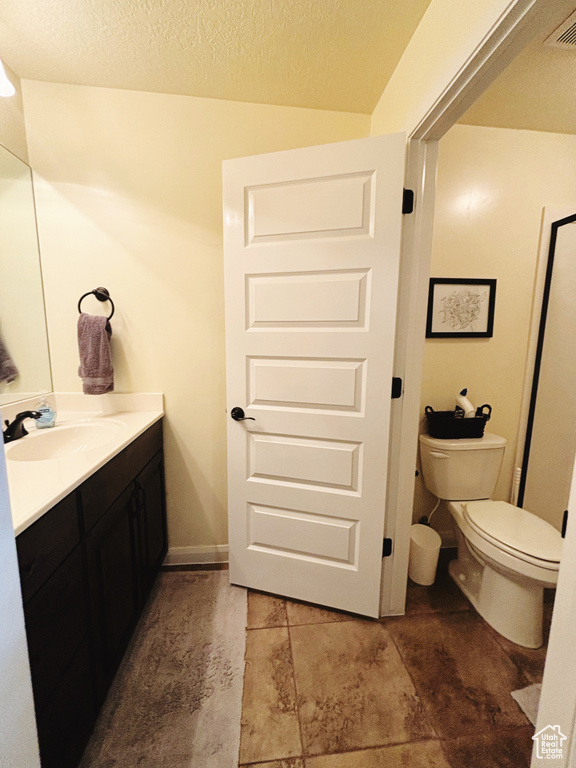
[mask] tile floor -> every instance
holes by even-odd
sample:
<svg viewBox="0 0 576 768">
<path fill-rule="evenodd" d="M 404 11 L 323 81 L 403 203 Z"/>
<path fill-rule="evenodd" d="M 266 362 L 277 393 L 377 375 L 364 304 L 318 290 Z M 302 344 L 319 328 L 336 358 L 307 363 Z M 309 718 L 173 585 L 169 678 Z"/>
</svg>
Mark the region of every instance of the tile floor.
<svg viewBox="0 0 576 768">
<path fill-rule="evenodd" d="M 476 614 L 444 570 L 433 587 L 421 587 L 410 582 L 406 616 L 375 621 L 249 591 L 248 624 L 240 757 L 240 766 L 278 768 L 528 768 L 534 729 L 510 695 L 511 691 L 541 680 L 546 647 L 533 651 L 520 648 L 500 637 Z M 547 603 L 548 623 L 552 605 Z"/>
</svg>

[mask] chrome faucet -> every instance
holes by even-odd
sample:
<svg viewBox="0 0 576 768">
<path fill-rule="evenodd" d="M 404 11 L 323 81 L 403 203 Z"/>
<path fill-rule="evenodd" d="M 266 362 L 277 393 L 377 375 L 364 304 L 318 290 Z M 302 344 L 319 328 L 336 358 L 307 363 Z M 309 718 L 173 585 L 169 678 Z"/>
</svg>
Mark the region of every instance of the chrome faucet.
<svg viewBox="0 0 576 768">
<path fill-rule="evenodd" d="M 28 434 L 23 422 L 27 418 L 39 419 L 42 414 L 37 411 L 32 411 L 30 410 L 19 413 L 11 423 L 7 420 L 5 420 L 6 429 L 3 432 L 3 438 L 5 444 L 21 438 Z"/>
</svg>

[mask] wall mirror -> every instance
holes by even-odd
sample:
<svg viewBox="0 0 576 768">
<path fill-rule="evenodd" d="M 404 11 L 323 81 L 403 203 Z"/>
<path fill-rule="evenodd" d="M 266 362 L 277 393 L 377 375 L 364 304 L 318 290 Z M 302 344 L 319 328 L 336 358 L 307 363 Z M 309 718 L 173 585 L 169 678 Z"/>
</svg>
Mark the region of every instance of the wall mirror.
<svg viewBox="0 0 576 768">
<path fill-rule="evenodd" d="M 576 347 L 574 343 L 576 324 L 576 215 L 571 215 L 552 223 L 536 355 L 518 500 L 518 504 L 535 513 L 560 530 L 564 512 L 567 508 L 576 449 Z"/>
<path fill-rule="evenodd" d="M 40 259 L 31 171 L 30 167 L 0 144 L 0 406 L 52 390 L 52 385 Z"/>
</svg>

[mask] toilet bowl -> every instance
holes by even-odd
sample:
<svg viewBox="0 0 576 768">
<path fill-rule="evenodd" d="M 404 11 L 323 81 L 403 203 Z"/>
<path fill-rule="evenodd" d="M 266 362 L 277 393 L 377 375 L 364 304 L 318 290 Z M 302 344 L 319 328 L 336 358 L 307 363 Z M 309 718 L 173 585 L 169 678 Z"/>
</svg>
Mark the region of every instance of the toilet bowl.
<svg viewBox="0 0 576 768">
<path fill-rule="evenodd" d="M 478 612 L 497 632 L 518 645 L 530 648 L 542 646 L 543 588 L 556 586 L 563 539 L 558 531 L 536 515 L 506 502 L 490 500 L 502 463 L 506 440 L 496 435 L 488 434 L 481 438 L 458 440 L 443 440 L 420 435 L 420 448 L 424 483 L 437 497 L 445 500 L 453 521 L 458 543 L 458 556 L 449 565 L 450 575 Z"/>
</svg>

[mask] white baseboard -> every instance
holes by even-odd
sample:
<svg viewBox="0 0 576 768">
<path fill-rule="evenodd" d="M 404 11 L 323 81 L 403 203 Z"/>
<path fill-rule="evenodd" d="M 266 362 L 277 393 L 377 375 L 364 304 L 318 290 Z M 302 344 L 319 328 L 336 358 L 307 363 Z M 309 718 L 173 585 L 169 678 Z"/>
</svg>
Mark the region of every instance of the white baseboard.
<svg viewBox="0 0 576 768">
<path fill-rule="evenodd" d="M 204 546 L 170 547 L 163 565 L 190 565 L 214 563 L 224 563 L 228 562 L 228 554 L 229 550 L 228 545 L 208 545 Z"/>
</svg>

